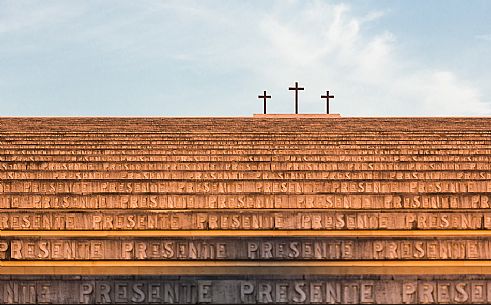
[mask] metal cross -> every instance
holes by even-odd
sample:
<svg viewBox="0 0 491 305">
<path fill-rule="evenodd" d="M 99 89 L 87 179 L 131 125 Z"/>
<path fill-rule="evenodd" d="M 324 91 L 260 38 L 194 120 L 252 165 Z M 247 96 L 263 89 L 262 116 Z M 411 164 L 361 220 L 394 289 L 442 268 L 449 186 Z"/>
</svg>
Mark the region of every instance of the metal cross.
<svg viewBox="0 0 491 305">
<path fill-rule="evenodd" d="M 295 90 L 295 114 L 298 114 L 298 91 L 300 90 L 304 90 L 304 88 L 298 87 L 298 82 L 295 82 L 295 87 L 289 87 L 289 90 Z"/>
<path fill-rule="evenodd" d="M 260 95 L 259 94 L 258 98 L 263 99 L 264 103 L 264 114 L 266 114 L 266 103 L 268 98 L 272 98 L 271 97 L 270 95 L 267 95 L 266 91 L 263 91 L 263 95 L 262 96 Z"/>
<path fill-rule="evenodd" d="M 334 96 L 333 95 L 329 95 L 329 91 L 326 91 L 326 95 L 321 95 L 321 98 L 326 99 L 327 109 L 327 114 L 329 114 L 329 99 L 332 98 L 333 100 Z"/>
</svg>

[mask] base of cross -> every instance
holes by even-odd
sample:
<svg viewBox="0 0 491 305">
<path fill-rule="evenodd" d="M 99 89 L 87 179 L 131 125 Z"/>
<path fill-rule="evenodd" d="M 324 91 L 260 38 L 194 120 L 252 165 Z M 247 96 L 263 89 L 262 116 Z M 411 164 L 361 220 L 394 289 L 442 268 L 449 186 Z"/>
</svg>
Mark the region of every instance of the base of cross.
<svg viewBox="0 0 491 305">
<path fill-rule="evenodd" d="M 339 114 L 254 114 L 253 117 L 256 118 L 338 118 L 342 116 Z"/>
</svg>

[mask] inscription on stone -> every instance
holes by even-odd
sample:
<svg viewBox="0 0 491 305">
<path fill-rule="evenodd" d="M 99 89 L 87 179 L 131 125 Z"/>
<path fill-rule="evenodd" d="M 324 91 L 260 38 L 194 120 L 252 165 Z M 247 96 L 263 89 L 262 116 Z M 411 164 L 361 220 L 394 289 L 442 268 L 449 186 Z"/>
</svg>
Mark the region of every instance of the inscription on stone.
<svg viewBox="0 0 491 305">
<path fill-rule="evenodd" d="M 256 194 L 232 195 L 228 194 L 210 195 L 163 195 L 159 194 L 151 195 L 138 194 L 122 195 L 72 195 L 34 195 L 30 194 L 22 195 L 12 195 L 0 196 L 0 208 L 21 209 L 37 209 L 41 208 L 60 209 L 191 209 L 221 209 L 225 208 L 242 209 L 347 209 L 391 209 L 487 209 L 491 208 L 491 195 L 483 194 L 446 194 L 416 195 L 410 194 L 358 195 L 354 194 L 344 195 L 292 194 L 288 195 Z"/>
<path fill-rule="evenodd" d="M 325 118 L 306 115 L 279 118 L 274 116 L 263 118 L 0 118 L 0 303 L 15 304 L 332 304 L 491 304 L 491 236 L 488 232 L 491 228 L 491 120 L 487 118 Z"/>
<path fill-rule="evenodd" d="M 230 238 L 195 238 L 191 239 L 163 238 L 138 238 L 86 239 L 76 238 L 38 239 L 5 239 L 0 242 L 0 258 L 4 260 L 465 260 L 491 260 L 491 239 L 419 238 L 327 238 L 323 237 L 309 238 L 243 238 L 238 239 Z"/>
<path fill-rule="evenodd" d="M 208 279 L 204 280 L 184 278 L 180 280 L 162 277 L 156 277 L 145 279 L 113 279 L 107 277 L 103 278 L 72 279 L 26 280 L 0 281 L 0 304 L 24 304 L 45 303 L 68 304 L 116 304 L 120 303 L 133 304 L 250 304 L 400 304 L 479 304 L 491 302 L 491 281 L 487 279 L 462 280 L 441 278 L 429 279 L 418 279 L 401 277 L 393 279 L 371 279 L 361 280 L 345 278 L 293 279 L 249 279 L 245 280 L 227 279 Z"/>
<path fill-rule="evenodd" d="M 491 229 L 491 213 L 473 211 L 465 212 L 366 212 L 322 211 L 316 212 L 290 211 L 280 212 L 258 211 L 218 211 L 214 212 L 160 211 L 134 212 L 130 211 L 84 212 L 55 212 L 51 210 L 47 212 L 5 212 L 0 214 L 0 229 L 5 230 L 151 230 L 263 230 L 267 229 L 326 230 L 344 230 L 348 229 L 365 230 L 383 230 L 387 229 L 402 230 L 436 230 L 453 229 L 457 230 L 478 229 Z"/>
<path fill-rule="evenodd" d="M 476 181 L 455 180 L 427 181 L 396 180 L 392 181 L 341 181 L 329 182 L 320 180 L 310 182 L 302 181 L 288 181 L 284 180 L 278 181 L 264 181 L 230 180 L 223 182 L 216 182 L 212 180 L 208 182 L 174 181 L 176 180 L 162 182 L 157 180 L 131 181 L 126 182 L 118 181 L 76 181 L 50 182 L 43 180 L 36 181 L 9 180 L 0 182 L 0 193 L 28 193 L 49 194 L 64 193 L 83 194 L 106 193 L 177 193 L 181 194 L 196 193 L 202 194 L 245 193 L 256 193 L 273 194 L 290 193 L 294 194 L 307 193 L 337 193 L 341 194 L 352 193 L 365 193 L 369 194 L 388 193 L 491 193 L 491 181 L 482 180 Z"/>
<path fill-rule="evenodd" d="M 101 161 L 87 162 L 56 162 L 46 161 L 42 162 L 20 161 L 12 161 L 8 162 L 2 161 L 0 164 L 0 169 L 7 171 L 121 171 L 233 171 L 348 171 L 418 171 L 460 171 L 465 174 L 469 171 L 474 171 L 483 172 L 491 170 L 491 164 L 487 162 L 464 162 L 460 163 L 450 162 L 436 162 L 408 161 L 399 163 L 379 161 L 369 162 L 353 162 L 335 161 L 331 162 L 317 161 L 275 161 L 267 162 L 245 161 L 226 162 L 220 161 L 203 161 L 169 162 L 165 161 L 157 162 L 142 162 L 138 161 L 132 162 L 111 161 L 99 162 Z"/>
</svg>

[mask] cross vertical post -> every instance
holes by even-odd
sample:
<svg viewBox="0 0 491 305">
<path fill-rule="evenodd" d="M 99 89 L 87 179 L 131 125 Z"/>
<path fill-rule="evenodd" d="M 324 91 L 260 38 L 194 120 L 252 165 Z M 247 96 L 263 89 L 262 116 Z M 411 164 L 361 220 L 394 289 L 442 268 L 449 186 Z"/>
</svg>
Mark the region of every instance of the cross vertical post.
<svg viewBox="0 0 491 305">
<path fill-rule="evenodd" d="M 266 103 L 268 98 L 272 98 L 271 97 L 270 95 L 267 95 L 266 91 L 263 91 L 263 95 L 262 96 L 260 95 L 259 94 L 258 98 L 263 99 L 264 105 L 264 114 L 266 114 Z"/>
<path fill-rule="evenodd" d="M 330 90 L 326 91 L 326 95 L 321 95 L 321 98 L 326 99 L 326 106 L 327 114 L 329 114 L 329 100 L 330 98 L 334 99 L 334 96 L 333 95 L 329 95 L 329 91 Z"/>
<path fill-rule="evenodd" d="M 295 90 L 295 114 L 298 114 L 298 91 L 300 90 L 304 90 L 304 88 L 298 86 L 298 82 L 295 82 L 295 87 L 289 87 L 289 90 Z"/>
</svg>

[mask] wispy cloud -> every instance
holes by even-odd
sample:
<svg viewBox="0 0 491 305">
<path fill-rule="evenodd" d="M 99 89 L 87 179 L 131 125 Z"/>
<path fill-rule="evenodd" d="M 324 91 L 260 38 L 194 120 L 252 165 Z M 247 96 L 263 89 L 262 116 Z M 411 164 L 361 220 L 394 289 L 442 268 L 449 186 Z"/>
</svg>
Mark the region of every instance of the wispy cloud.
<svg viewBox="0 0 491 305">
<path fill-rule="evenodd" d="M 52 2 L 54 1 L 39 2 L 23 0 L 5 0 L 0 3 L 0 34 L 11 33 L 22 31 L 32 30 L 38 27 L 43 27 L 47 25 L 55 24 L 80 14 L 83 10 L 83 6 L 74 2 Z"/>
<path fill-rule="evenodd" d="M 286 88 L 297 80 L 307 88 L 302 94 L 300 112 L 320 112 L 324 107 L 319 97 L 326 90 L 331 90 L 336 96 L 331 109 L 346 115 L 491 115 L 491 101 L 485 100 L 482 91 L 467 73 L 465 77 L 445 66 L 425 63 L 414 53 L 403 52 L 404 41 L 382 23 L 385 16 L 392 13 L 390 9 L 361 11 L 352 8 L 357 2 L 335 3 L 327 1 L 217 1 L 174 0 L 110 1 L 5 1 L 0 2 L 0 54 L 8 53 L 12 57 L 25 55 L 18 51 L 23 44 L 33 48 L 47 48 L 57 44 L 60 61 L 70 56 L 69 64 L 87 65 L 84 55 L 91 65 L 96 59 L 104 73 L 134 81 L 138 78 L 172 80 L 174 87 L 165 86 L 165 90 L 153 89 L 159 100 L 182 100 L 176 106 L 174 113 L 197 114 L 203 107 L 189 107 L 193 103 L 210 104 L 210 113 L 233 114 L 248 114 L 258 109 L 255 96 L 265 88 L 273 94 L 270 112 L 292 112 L 291 93 Z M 24 40 L 19 39 L 11 44 L 1 40 L 2 35 L 32 33 Z M 150 86 L 145 83 L 142 88 L 127 86 L 137 92 L 148 92 Z M 197 101 L 193 91 L 207 97 L 207 101 Z M 477 39 L 491 41 L 490 35 L 478 35 Z M 32 37 L 39 37 L 47 43 L 32 42 Z M 102 77 L 99 81 L 102 87 L 107 78 Z M 235 107 L 229 107 L 230 100 L 234 101 Z M 111 101 L 110 90 L 107 99 Z M 107 109 L 117 109 L 108 105 Z"/>
<path fill-rule="evenodd" d="M 269 88 L 279 100 L 291 100 L 286 87 L 296 80 L 302 81 L 310 90 L 302 93 L 306 111 L 317 109 L 320 102 L 318 95 L 324 90 L 331 89 L 339 94 L 336 107 L 342 113 L 356 115 L 480 115 L 491 114 L 491 105 L 482 100 L 480 91 L 470 80 L 464 79 L 449 69 L 424 65 L 415 58 L 403 57 L 396 35 L 387 30 L 370 35 L 364 28 L 374 21 L 382 18 L 388 11 L 371 11 L 363 15 L 355 15 L 348 4 L 331 4 L 319 1 L 290 1 L 282 3 L 269 11 L 247 10 L 238 11 L 221 9 L 207 10 L 208 21 L 213 22 L 213 14 L 222 21 L 228 15 L 231 33 L 235 33 L 236 37 L 211 30 L 213 34 L 222 34 L 221 40 L 211 40 L 214 48 L 208 48 L 209 53 L 201 53 L 205 48 L 197 48 L 197 52 L 188 53 L 187 58 L 195 58 L 198 65 L 218 66 L 225 62 L 227 69 L 240 71 L 247 74 L 263 87 Z M 287 111 L 292 107 L 282 104 L 276 110 Z M 194 6 L 201 5 L 193 1 Z M 201 9 L 194 7 L 197 12 Z"/>
<path fill-rule="evenodd" d="M 268 38 L 276 66 L 270 66 L 268 70 L 277 71 L 270 74 L 271 82 L 281 80 L 285 82 L 295 76 L 304 79 L 307 85 L 319 89 L 327 86 L 338 91 L 342 99 L 340 109 L 347 113 L 377 115 L 482 115 L 491 113 L 491 105 L 482 101 L 479 89 L 472 85 L 472 81 L 464 79 L 444 67 L 428 67 L 419 62 L 417 58 L 404 58 L 398 51 L 397 37 L 388 31 L 373 35 L 365 34 L 363 25 L 371 20 L 384 16 L 382 12 L 372 12 L 367 15 L 357 16 L 351 13 L 349 5 L 331 5 L 320 2 L 312 2 L 306 6 L 291 8 L 299 12 L 300 18 L 289 20 L 277 13 L 264 20 L 261 30 Z M 311 101 L 316 101 L 312 95 Z"/>
<path fill-rule="evenodd" d="M 491 41 L 491 34 L 480 34 L 482 35 L 477 35 L 475 36 L 477 40 Z"/>
</svg>

